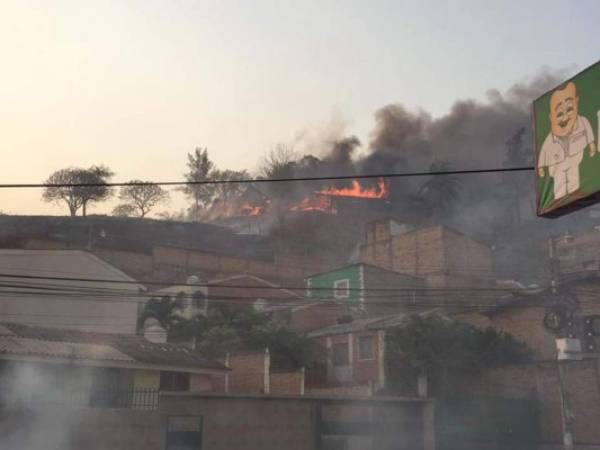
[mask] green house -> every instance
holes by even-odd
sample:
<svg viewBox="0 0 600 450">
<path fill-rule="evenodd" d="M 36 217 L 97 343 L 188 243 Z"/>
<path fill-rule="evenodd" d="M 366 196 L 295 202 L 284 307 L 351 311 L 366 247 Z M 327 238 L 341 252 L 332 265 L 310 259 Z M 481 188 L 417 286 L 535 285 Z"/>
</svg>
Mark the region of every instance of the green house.
<svg viewBox="0 0 600 450">
<path fill-rule="evenodd" d="M 416 289 L 424 285 L 423 279 L 384 269 L 364 263 L 357 263 L 326 272 L 315 274 L 306 278 L 308 294 L 311 298 L 327 300 L 344 301 L 351 305 L 370 304 L 396 304 L 400 301 L 410 300 L 415 297 Z M 380 288 L 382 291 L 373 291 Z"/>
</svg>

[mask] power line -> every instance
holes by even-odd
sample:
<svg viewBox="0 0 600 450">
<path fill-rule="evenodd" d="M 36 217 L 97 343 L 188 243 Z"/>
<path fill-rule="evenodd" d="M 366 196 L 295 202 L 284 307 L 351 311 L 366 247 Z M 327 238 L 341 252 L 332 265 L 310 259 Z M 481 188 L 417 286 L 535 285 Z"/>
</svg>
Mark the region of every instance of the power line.
<svg viewBox="0 0 600 450">
<path fill-rule="evenodd" d="M 312 288 L 294 286 L 248 285 L 243 285 L 211 283 L 200 283 L 196 284 L 184 283 L 178 283 L 174 284 L 169 282 L 151 281 L 112 280 L 108 279 L 83 278 L 75 277 L 56 277 L 32 275 L 0 273 L 0 278 L 4 278 L 72 282 L 99 283 L 144 285 L 154 285 L 172 287 L 191 287 L 253 289 L 302 291 L 311 290 L 336 291 L 335 287 L 310 287 Z M 515 292 L 515 290 L 508 288 L 486 287 L 464 287 L 442 288 L 421 287 L 415 286 L 416 287 L 396 288 L 352 288 L 342 289 L 345 291 L 354 291 L 363 292 L 367 291 L 390 292 L 419 291 L 452 292 L 468 291 L 491 292 Z M 527 288 L 519 292 L 526 292 L 531 289 Z M 54 285 L 57 287 L 69 287 L 64 285 Z M 36 287 L 35 283 L 26 287 Z M 155 292 L 153 293 L 160 295 L 160 293 Z"/>
<path fill-rule="evenodd" d="M 335 175 L 324 176 L 289 178 L 265 178 L 243 179 L 215 180 L 216 179 L 193 181 L 169 181 L 147 182 L 118 182 L 96 183 L 53 183 L 49 184 L 41 183 L 8 183 L 0 184 L 0 189 L 24 188 L 71 187 L 111 187 L 156 185 L 167 186 L 237 184 L 243 184 L 289 182 L 330 181 L 341 180 L 412 177 L 477 174 L 508 172 L 515 172 L 530 171 L 534 170 L 534 166 L 522 166 L 518 167 L 463 170 L 452 170 L 413 172 L 368 174 L 344 175 L 334 176 Z"/>
</svg>

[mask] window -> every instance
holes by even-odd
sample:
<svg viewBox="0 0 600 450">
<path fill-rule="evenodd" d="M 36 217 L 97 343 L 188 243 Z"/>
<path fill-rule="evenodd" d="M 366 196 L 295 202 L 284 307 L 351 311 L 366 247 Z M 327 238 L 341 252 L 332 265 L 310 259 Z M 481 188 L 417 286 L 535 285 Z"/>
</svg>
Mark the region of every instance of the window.
<svg viewBox="0 0 600 450">
<path fill-rule="evenodd" d="M 349 365 L 349 348 L 347 343 L 341 343 L 332 345 L 333 361 L 334 366 L 342 366 Z"/>
<path fill-rule="evenodd" d="M 372 336 L 358 336 L 358 360 L 368 360 L 374 358 L 373 341 L 374 341 Z"/>
<path fill-rule="evenodd" d="M 189 374 L 185 373 L 173 372 L 160 372 L 160 391 L 189 391 L 190 382 L 190 378 Z"/>
<path fill-rule="evenodd" d="M 334 282 L 334 298 L 348 298 L 349 296 L 349 279 L 341 279 L 343 280 L 338 280 Z"/>
</svg>

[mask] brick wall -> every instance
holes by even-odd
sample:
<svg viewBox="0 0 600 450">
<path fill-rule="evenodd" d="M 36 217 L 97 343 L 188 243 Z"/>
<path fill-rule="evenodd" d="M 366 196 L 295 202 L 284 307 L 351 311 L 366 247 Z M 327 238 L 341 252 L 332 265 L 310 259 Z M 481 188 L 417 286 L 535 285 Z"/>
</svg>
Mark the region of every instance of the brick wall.
<svg viewBox="0 0 600 450">
<path fill-rule="evenodd" d="M 284 372 L 270 372 L 270 394 L 275 395 L 304 395 L 304 370 L 296 370 L 298 371 Z"/>
<path fill-rule="evenodd" d="M 311 331 L 328 326 L 336 324 L 339 317 L 348 313 L 348 307 L 323 300 L 323 303 L 314 303 L 309 305 L 298 307 L 290 311 L 288 325 L 291 330 L 302 333 Z"/>
<path fill-rule="evenodd" d="M 373 238 L 360 248 L 360 260 L 365 263 L 406 274 L 427 278 L 428 284 L 434 287 L 470 285 L 474 283 L 487 284 L 493 278 L 491 252 L 487 246 L 461 234 L 440 226 L 430 227 L 406 232 L 395 236 L 385 231 L 385 226 L 381 224 L 376 224 L 375 228 L 367 232 L 367 236 Z"/>
<path fill-rule="evenodd" d="M 269 356 L 262 352 L 250 353 L 231 354 L 229 357 L 229 366 L 231 370 L 229 377 L 229 393 L 265 393 L 265 368 L 270 367 L 265 363 Z"/>
</svg>

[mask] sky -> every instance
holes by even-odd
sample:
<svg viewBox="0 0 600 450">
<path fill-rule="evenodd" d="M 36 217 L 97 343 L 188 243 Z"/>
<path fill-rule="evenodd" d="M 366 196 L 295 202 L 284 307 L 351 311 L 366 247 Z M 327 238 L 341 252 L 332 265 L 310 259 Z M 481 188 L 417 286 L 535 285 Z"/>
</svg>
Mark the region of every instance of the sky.
<svg viewBox="0 0 600 450">
<path fill-rule="evenodd" d="M 278 142 L 294 144 L 299 151 L 316 151 L 320 141 L 346 134 L 356 134 L 367 149 L 376 109 L 397 101 L 414 110 L 422 109 L 437 117 L 446 113 L 457 99 L 484 99 L 489 89 L 505 90 L 517 81 L 526 81 L 546 68 L 565 70 L 570 75 L 597 61 L 599 52 L 598 25 L 600 2 L 583 0 L 574 5 L 564 1 L 522 1 L 487 2 L 475 1 L 259 1 L 60 1 L 0 0 L 0 121 L 0 183 L 42 183 L 54 170 L 71 166 L 108 165 L 116 174 L 113 181 L 182 179 L 187 153 L 204 146 L 220 168 L 256 170 L 259 159 Z M 66 207 L 42 203 L 40 190 L 1 190 L 0 210 L 12 214 L 66 214 Z M 168 208 L 176 210 L 186 205 L 176 194 Z M 109 212 L 115 201 L 90 209 L 97 213 Z"/>
</svg>

